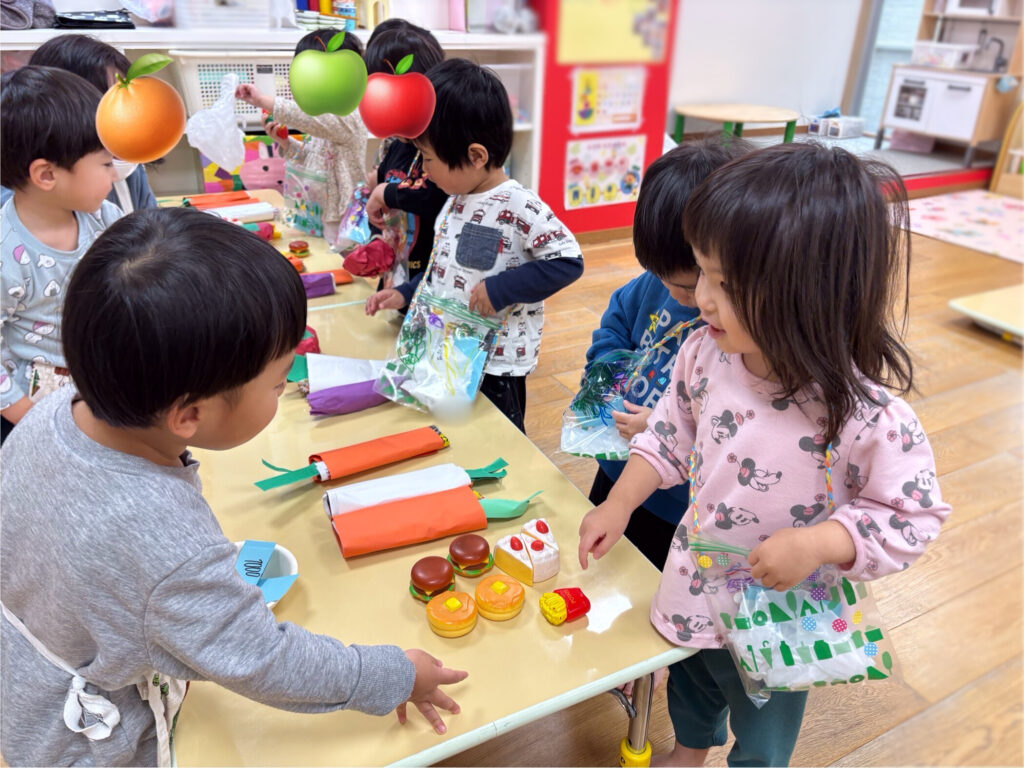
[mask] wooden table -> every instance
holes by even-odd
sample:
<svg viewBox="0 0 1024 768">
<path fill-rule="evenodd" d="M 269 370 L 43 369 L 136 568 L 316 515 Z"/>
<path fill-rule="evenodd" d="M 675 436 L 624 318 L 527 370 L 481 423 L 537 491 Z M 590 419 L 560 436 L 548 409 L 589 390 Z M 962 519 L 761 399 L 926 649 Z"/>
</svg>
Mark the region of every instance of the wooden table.
<svg viewBox="0 0 1024 768">
<path fill-rule="evenodd" d="M 682 142 L 684 125 L 687 117 L 709 121 L 723 123 L 723 133 L 742 137 L 743 123 L 786 123 L 784 142 L 790 142 L 794 139 L 796 122 L 800 115 L 796 111 L 784 108 L 736 103 L 705 103 L 703 104 L 680 104 L 673 107 L 676 117 L 674 136 L 676 143 Z"/>
<path fill-rule="evenodd" d="M 1005 340 L 1021 344 L 1024 340 L 1024 285 L 1019 284 L 1011 286 L 953 299 L 949 301 L 949 307 L 966 315 L 983 327 L 995 333 Z"/>
<path fill-rule="evenodd" d="M 210 683 L 193 683 L 177 723 L 175 746 L 179 765 L 427 765 L 637 678 L 647 697 L 630 726 L 634 744 L 646 739 L 649 672 L 693 653 L 668 643 L 652 628 L 647 614 L 660 574 L 626 541 L 583 573 L 576 560 L 578 522 L 591 505 L 563 474 L 485 398 L 477 398 L 468 423 L 448 423 L 391 403 L 358 413 L 313 420 L 301 395 L 289 384 L 273 423 L 249 443 L 227 452 L 197 451 L 205 494 L 229 539 L 262 539 L 280 542 L 297 556 L 300 578 L 274 609 L 277 618 L 354 643 L 423 648 L 452 667 L 469 670 L 469 679 L 448 689 L 463 709 L 460 715 L 446 715 L 448 733 L 438 737 L 416 711 L 404 727 L 392 715 L 380 718 L 349 711 L 306 716 L 266 707 Z M 519 617 L 499 624 L 481 618 L 472 633 L 457 639 L 442 639 L 429 629 L 422 606 L 408 594 L 409 569 L 421 556 L 447 554 L 448 539 L 347 559 L 341 556 L 321 502 L 324 487 L 310 483 L 262 493 L 252 483 L 271 474 L 259 460 L 294 469 L 305 464 L 310 453 L 434 423 L 452 440 L 450 449 L 359 476 L 361 480 L 452 462 L 464 467 L 481 466 L 500 456 L 510 463 L 505 479 L 478 485 L 478 490 L 490 497 L 520 499 L 543 488 L 521 520 L 492 522 L 482 533 L 492 543 L 535 517 L 546 517 L 562 548 L 560 573 L 552 580 L 526 589 L 527 601 Z M 308 323 L 317 330 L 323 353 L 383 359 L 393 348 L 398 316 L 366 318 L 361 304 L 373 287 L 359 278 L 336 294 L 311 301 Z M 541 592 L 565 586 L 581 586 L 593 605 L 585 618 L 557 627 L 548 624 L 537 609 Z M 310 237 L 312 270 L 337 267 L 337 258 Z M 477 581 L 457 577 L 457 588 L 473 593 Z M 297 235 L 284 232 L 283 246 Z"/>
</svg>

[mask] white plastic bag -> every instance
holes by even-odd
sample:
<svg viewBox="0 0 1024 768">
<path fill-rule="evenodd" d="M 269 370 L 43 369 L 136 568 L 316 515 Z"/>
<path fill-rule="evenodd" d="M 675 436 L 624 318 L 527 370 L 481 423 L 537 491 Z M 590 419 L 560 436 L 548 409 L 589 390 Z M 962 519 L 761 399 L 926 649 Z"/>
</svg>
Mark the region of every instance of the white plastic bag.
<svg viewBox="0 0 1024 768">
<path fill-rule="evenodd" d="M 239 80 L 237 73 L 227 73 L 221 80 L 219 98 L 208 108 L 195 113 L 187 120 L 186 131 L 188 143 L 222 168 L 229 170 L 239 167 L 244 162 L 244 136 L 237 124 L 234 111 L 235 101 L 235 93 Z"/>
</svg>

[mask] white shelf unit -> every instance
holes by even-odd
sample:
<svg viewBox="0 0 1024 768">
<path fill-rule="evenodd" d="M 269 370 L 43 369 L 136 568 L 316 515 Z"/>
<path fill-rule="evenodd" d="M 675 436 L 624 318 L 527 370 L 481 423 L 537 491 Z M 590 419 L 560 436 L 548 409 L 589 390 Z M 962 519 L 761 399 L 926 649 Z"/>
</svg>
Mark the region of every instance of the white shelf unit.
<svg viewBox="0 0 1024 768">
<path fill-rule="evenodd" d="M 133 30 L 113 29 L 84 31 L 45 29 L 3 32 L 3 52 L 30 51 L 60 33 L 87 33 L 125 52 L 131 60 L 147 52 L 162 51 L 174 57 L 177 65 L 162 74 L 180 90 L 190 114 L 209 105 L 219 94 L 218 72 L 238 71 L 243 82 L 254 82 L 264 91 L 287 96 L 287 71 L 297 42 L 307 31 L 296 29 L 278 29 L 141 27 Z M 512 35 L 434 30 L 435 35 L 449 57 L 464 57 L 495 69 L 507 87 L 519 90 L 515 97 L 524 120 L 516 119 L 510 163 L 517 180 L 533 189 L 538 181 L 543 103 L 542 99 L 546 37 L 542 34 Z M 151 184 L 158 195 L 185 194 L 201 189 L 202 179 L 197 153 L 183 140 L 161 165 L 150 172 Z M 258 127 L 259 111 L 240 102 L 235 109 L 248 130 Z M 377 143 L 372 137 L 367 152 L 369 160 L 375 158 Z M 355 32 L 365 44 L 371 31 L 360 28 Z"/>
</svg>

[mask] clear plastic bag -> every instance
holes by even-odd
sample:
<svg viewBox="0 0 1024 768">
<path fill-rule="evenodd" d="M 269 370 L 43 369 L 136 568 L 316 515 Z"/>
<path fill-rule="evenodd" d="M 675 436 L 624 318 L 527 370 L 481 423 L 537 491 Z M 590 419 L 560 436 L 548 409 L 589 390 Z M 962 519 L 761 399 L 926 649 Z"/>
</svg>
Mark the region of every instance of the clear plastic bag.
<svg viewBox="0 0 1024 768">
<path fill-rule="evenodd" d="M 186 132 L 188 143 L 223 169 L 232 169 L 241 166 L 245 160 L 244 136 L 236 121 L 235 112 L 235 93 L 239 80 L 237 73 L 230 72 L 221 79 L 219 97 L 211 106 L 192 115 L 187 121 Z"/>
<path fill-rule="evenodd" d="M 834 565 L 824 565 L 788 591 L 767 590 L 751 577 L 746 550 L 691 534 L 689 544 L 696 556 L 701 576 L 713 591 L 708 591 L 717 630 L 734 659 L 750 699 L 760 707 L 772 691 L 788 691 L 889 679 L 898 673 L 892 641 L 866 583 L 847 580 Z"/>
<path fill-rule="evenodd" d="M 301 167 L 289 161 L 286 165 L 283 194 L 285 199 L 284 217 L 286 225 L 315 237 L 323 237 L 323 206 L 327 192 L 327 180 L 324 174 Z"/>
<path fill-rule="evenodd" d="M 475 398 L 482 380 L 484 367 L 500 323 L 493 319 L 481 316 L 454 300 L 437 297 L 424 286 L 412 303 L 399 332 L 394 357 L 387 362 L 376 384 L 376 391 L 390 399 L 421 411 L 433 410 L 438 404 L 455 401 L 468 404 Z"/>
<path fill-rule="evenodd" d="M 579 391 L 563 414 L 560 450 L 573 455 L 611 460 L 627 460 L 629 451 L 628 443 L 617 431 L 612 415 L 612 411 L 625 411 L 623 402 L 636 380 L 636 372 L 642 368 L 647 356 L 643 353 L 625 350 L 613 350 L 599 356 L 585 371 Z"/>
<path fill-rule="evenodd" d="M 335 242 L 331 245 L 340 253 L 345 254 L 360 246 L 365 245 L 370 242 L 371 236 L 368 219 L 365 208 L 369 198 L 370 190 L 366 184 L 358 184 L 353 191 L 352 196 L 342 216 Z"/>
</svg>

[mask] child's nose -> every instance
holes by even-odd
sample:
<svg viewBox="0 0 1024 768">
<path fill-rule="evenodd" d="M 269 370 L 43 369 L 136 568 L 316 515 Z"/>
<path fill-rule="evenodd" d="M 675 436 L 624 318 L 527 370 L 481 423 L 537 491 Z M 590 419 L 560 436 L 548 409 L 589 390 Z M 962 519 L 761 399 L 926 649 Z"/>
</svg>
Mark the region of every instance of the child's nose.
<svg viewBox="0 0 1024 768">
<path fill-rule="evenodd" d="M 706 279 L 701 272 L 697 282 L 694 293 L 698 308 L 703 312 L 707 312 L 711 310 L 713 305 L 709 292 L 707 289 Z"/>
</svg>

